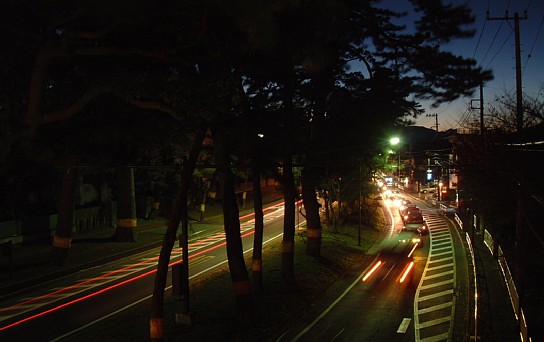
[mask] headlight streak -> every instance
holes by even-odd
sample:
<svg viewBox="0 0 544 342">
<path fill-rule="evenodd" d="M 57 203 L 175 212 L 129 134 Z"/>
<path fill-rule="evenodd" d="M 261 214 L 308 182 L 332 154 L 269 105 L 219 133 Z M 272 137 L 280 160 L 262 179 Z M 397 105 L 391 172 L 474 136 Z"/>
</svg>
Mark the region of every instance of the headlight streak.
<svg viewBox="0 0 544 342">
<path fill-rule="evenodd" d="M 101 275 L 55 291 L 16 304 L 6 308 L 0 309 L 0 314 L 11 311 L 29 304 L 45 301 L 50 297 L 76 289 L 80 288 L 84 285 L 95 283 L 104 278 L 107 278 L 133 268 L 156 261 L 160 258 L 156 256 L 122 268 Z M 84 296 L 67 302 L 39 313 L 22 319 L 5 326 L 0 327 L 0 331 L 3 331 L 31 320 L 37 318 L 98 295 L 127 284 L 155 273 L 157 269 L 154 269 L 138 275 Z M 226 245 L 225 241 L 214 246 L 198 252 L 189 254 L 189 259 L 191 259 Z M 262 209 L 264 212 L 275 208 L 275 211 L 265 214 L 264 217 L 270 216 L 279 210 L 283 209 L 284 202 Z M 224 233 L 219 233 L 210 238 L 204 239 L 209 242 L 215 238 L 224 238 Z M 189 247 L 195 247 L 203 243 L 200 240 L 190 244 Z M 254 234 L 254 230 L 250 230 L 248 233 L 241 234 L 241 238 Z M 240 217 L 240 219 L 244 219 L 253 216 L 254 212 Z M 181 263 L 181 260 L 169 263 L 169 266 Z M 76 293 L 82 292 L 89 289 L 85 288 Z M 254 218 L 245 222 L 248 223 L 254 221 Z M 176 251 L 181 252 L 180 247 Z"/>
<path fill-rule="evenodd" d="M 401 283 L 403 282 L 408 275 L 412 269 L 414 265 L 414 263 L 412 260 L 405 268 L 401 277 L 399 281 Z"/>
<path fill-rule="evenodd" d="M 376 270 L 382 266 L 382 261 L 379 260 L 373 267 L 362 279 L 363 282 L 365 282 Z"/>
<path fill-rule="evenodd" d="M 409 254 L 408 253 L 408 258 L 410 258 L 418 246 L 419 241 L 415 243 L 414 244 L 414 245 L 411 250 Z"/>
</svg>

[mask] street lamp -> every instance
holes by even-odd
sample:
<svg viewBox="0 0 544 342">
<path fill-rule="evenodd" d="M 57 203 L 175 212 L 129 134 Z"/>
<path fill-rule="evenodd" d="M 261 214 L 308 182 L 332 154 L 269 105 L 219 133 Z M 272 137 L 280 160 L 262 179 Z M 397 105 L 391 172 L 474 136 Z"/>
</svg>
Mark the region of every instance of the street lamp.
<svg viewBox="0 0 544 342">
<path fill-rule="evenodd" d="M 399 148 L 397 148 L 398 161 L 397 168 L 397 182 L 400 182 L 400 157 Z M 396 137 L 392 137 L 390 140 L 390 144 L 393 145 L 399 145 L 400 141 L 400 138 Z"/>
</svg>

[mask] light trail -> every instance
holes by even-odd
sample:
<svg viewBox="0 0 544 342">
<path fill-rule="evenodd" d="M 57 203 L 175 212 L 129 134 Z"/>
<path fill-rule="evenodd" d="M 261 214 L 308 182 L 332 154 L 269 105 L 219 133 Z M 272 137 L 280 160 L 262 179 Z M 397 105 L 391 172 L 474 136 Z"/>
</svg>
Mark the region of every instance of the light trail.
<svg viewBox="0 0 544 342">
<path fill-rule="evenodd" d="M 158 260 L 160 256 L 155 256 L 142 261 L 101 275 L 55 291 L 15 304 L 6 308 L 0 309 L 0 314 L 16 310 L 34 303 L 42 302 L 42 306 L 53 302 L 47 300 L 59 294 L 73 295 L 88 290 L 84 285 L 92 284 L 121 273 Z M 27 317 L 7 325 L 0 327 L 0 332 L 13 327 L 69 306 L 130 283 L 155 273 L 157 269 L 154 269 L 146 272 L 86 295 L 59 305 L 55 307 Z M 214 246 L 189 255 L 189 260 L 219 248 L 226 245 L 225 241 Z M 262 216 L 267 217 L 272 215 L 283 208 L 283 202 L 271 206 L 263 209 L 263 211 L 275 210 Z M 225 233 L 219 233 L 209 238 L 203 239 L 212 244 L 225 238 Z M 203 241 L 199 241 L 189 244 L 189 248 L 202 247 Z M 247 233 L 241 234 L 241 239 L 254 234 L 254 230 L 250 230 Z M 253 216 L 254 212 L 240 217 L 240 219 L 244 219 Z M 182 260 L 169 263 L 170 267 L 175 264 L 181 264 Z M 243 223 L 248 223 L 255 222 L 253 218 Z M 179 248 L 173 251 L 181 252 L 181 248 Z M 53 298 L 55 301 L 59 298 Z M 29 311 L 35 308 L 26 310 Z"/>
<path fill-rule="evenodd" d="M 410 272 L 414 266 L 414 262 L 412 261 L 406 266 L 404 271 L 399 281 L 401 283 L 403 282 Z"/>
<path fill-rule="evenodd" d="M 367 280 L 376 270 L 382 266 L 382 262 L 380 261 L 378 261 L 374 266 L 362 279 L 363 282 Z"/>
</svg>

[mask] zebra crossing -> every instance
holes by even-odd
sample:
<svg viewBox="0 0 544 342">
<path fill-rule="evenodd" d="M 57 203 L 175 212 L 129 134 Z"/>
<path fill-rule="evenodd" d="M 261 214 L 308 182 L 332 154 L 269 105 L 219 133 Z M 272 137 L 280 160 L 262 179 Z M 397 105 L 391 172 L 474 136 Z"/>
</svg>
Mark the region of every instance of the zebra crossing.
<svg viewBox="0 0 544 342">
<path fill-rule="evenodd" d="M 434 210 L 424 210 L 423 214 L 429 228 L 430 239 L 430 246 L 428 259 L 418 288 L 415 296 L 414 305 L 415 341 L 449 341 L 452 332 L 455 309 L 455 289 L 456 279 L 454 251 L 452 236 L 444 218 Z"/>
</svg>

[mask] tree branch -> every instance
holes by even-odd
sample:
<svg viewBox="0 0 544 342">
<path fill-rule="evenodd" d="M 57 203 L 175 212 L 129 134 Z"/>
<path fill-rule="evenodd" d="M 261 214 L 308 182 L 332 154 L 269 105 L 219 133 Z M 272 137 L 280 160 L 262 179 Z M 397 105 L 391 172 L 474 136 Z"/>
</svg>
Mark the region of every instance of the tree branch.
<svg viewBox="0 0 544 342">
<path fill-rule="evenodd" d="M 174 109 L 159 102 L 151 101 L 146 101 L 133 98 L 123 98 L 126 102 L 138 107 L 142 109 L 148 109 L 160 111 L 165 113 L 177 120 L 181 120 L 182 116 L 179 112 Z"/>
<path fill-rule="evenodd" d="M 68 119 L 72 117 L 80 111 L 93 100 L 99 96 L 108 93 L 112 93 L 112 88 L 109 86 L 104 86 L 91 89 L 85 93 L 74 103 L 69 107 L 63 110 L 57 111 L 47 114 L 45 114 L 40 124 L 45 124 L 64 120 Z"/>
</svg>

